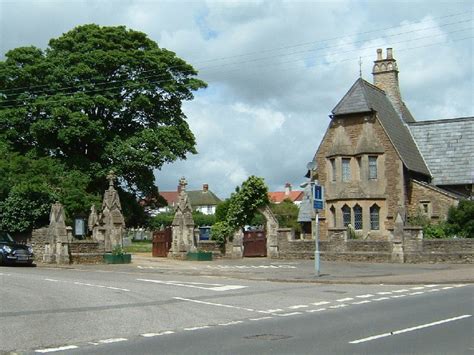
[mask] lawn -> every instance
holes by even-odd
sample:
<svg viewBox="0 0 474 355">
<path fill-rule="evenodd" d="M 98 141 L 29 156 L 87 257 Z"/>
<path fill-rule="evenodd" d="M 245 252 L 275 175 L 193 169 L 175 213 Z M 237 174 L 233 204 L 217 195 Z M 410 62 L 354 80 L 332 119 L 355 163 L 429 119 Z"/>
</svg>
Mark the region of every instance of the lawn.
<svg viewBox="0 0 474 355">
<path fill-rule="evenodd" d="M 138 253 L 147 252 L 151 253 L 152 251 L 152 241 L 150 240 L 148 241 L 133 241 L 131 245 L 123 248 L 125 252 L 130 253 Z"/>
</svg>

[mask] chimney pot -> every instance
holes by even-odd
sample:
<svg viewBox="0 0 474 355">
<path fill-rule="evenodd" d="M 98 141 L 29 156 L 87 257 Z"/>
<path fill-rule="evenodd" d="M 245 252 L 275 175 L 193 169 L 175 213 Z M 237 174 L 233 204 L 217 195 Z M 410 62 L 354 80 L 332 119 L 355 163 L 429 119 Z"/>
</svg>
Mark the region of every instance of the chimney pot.
<svg viewBox="0 0 474 355">
<path fill-rule="evenodd" d="M 387 53 L 386 51 L 387 55 L 387 59 L 393 59 L 393 55 L 392 48 L 388 48 L 386 49 Z"/>
<path fill-rule="evenodd" d="M 291 184 L 290 183 L 286 183 L 285 186 L 285 195 L 288 196 L 290 195 L 292 188 Z"/>
<path fill-rule="evenodd" d="M 207 184 L 203 184 L 203 191 L 206 192 L 208 191 L 209 187 L 209 185 Z"/>
<path fill-rule="evenodd" d="M 382 60 L 382 49 L 378 48 L 380 49 L 377 49 L 377 60 Z"/>
</svg>

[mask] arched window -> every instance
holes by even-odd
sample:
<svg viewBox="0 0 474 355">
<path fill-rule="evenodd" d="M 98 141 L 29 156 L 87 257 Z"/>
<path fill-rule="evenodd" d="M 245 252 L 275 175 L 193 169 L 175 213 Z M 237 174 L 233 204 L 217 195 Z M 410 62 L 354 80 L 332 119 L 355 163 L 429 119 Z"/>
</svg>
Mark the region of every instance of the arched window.
<svg viewBox="0 0 474 355">
<path fill-rule="evenodd" d="M 355 205 L 353 209 L 354 211 L 354 229 L 358 230 L 362 230 L 363 228 L 363 214 L 362 207 L 358 205 Z"/>
<path fill-rule="evenodd" d="M 370 207 L 370 224 L 371 230 L 379 230 L 379 221 L 380 207 L 377 205 L 375 204 Z"/>
<path fill-rule="evenodd" d="M 332 225 L 335 229 L 336 225 L 336 211 L 334 206 L 331 206 L 330 210 L 332 219 Z"/>
<path fill-rule="evenodd" d="M 345 227 L 347 227 L 351 222 L 351 210 L 349 206 L 345 205 L 342 207 L 343 225 Z"/>
</svg>

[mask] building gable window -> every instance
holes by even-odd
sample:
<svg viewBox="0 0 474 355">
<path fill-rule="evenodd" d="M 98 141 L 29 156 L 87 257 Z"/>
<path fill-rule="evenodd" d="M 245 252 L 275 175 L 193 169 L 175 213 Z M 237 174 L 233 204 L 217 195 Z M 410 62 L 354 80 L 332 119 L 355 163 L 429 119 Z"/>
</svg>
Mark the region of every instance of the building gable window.
<svg viewBox="0 0 474 355">
<path fill-rule="evenodd" d="M 377 157 L 375 156 L 370 156 L 368 157 L 369 167 L 369 179 L 377 179 Z"/>
<path fill-rule="evenodd" d="M 351 210 L 349 206 L 345 205 L 344 205 L 341 210 L 342 210 L 343 222 L 343 226 L 346 227 L 351 223 Z"/>
<path fill-rule="evenodd" d="M 351 179 L 350 158 L 342 158 L 342 180 L 343 182 L 347 182 L 351 180 Z"/>
<path fill-rule="evenodd" d="M 370 207 L 370 224 L 371 230 L 380 230 L 379 223 L 380 207 L 377 205 L 375 204 Z"/>
<path fill-rule="evenodd" d="M 354 229 L 358 230 L 362 230 L 363 228 L 363 216 L 362 207 L 358 205 L 357 205 L 353 207 L 354 213 Z"/>
</svg>

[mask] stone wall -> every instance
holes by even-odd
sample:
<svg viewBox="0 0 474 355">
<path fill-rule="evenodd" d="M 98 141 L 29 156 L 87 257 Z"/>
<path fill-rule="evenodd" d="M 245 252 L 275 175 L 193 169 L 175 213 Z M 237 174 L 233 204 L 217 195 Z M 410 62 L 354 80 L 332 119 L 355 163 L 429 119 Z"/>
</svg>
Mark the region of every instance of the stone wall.
<svg viewBox="0 0 474 355">
<path fill-rule="evenodd" d="M 450 207 L 457 205 L 458 199 L 452 195 L 432 186 L 416 181 L 411 181 L 408 196 L 409 203 L 408 206 L 408 212 L 409 216 L 415 216 L 420 212 L 432 220 L 436 220 L 445 219 Z M 422 209 L 423 204 L 427 204 L 428 212 L 425 213 Z"/>
<path fill-rule="evenodd" d="M 32 231 L 31 235 L 28 239 L 28 244 L 30 244 L 33 248 L 35 256 L 35 261 L 38 262 L 42 262 L 46 243 L 49 243 L 48 229 L 49 228 L 45 227 L 44 228 L 36 229 Z"/>
<path fill-rule="evenodd" d="M 421 240 L 417 249 L 405 254 L 405 262 L 410 263 L 440 263 L 444 262 L 449 263 L 473 263 L 474 239 L 429 239 L 427 240 Z"/>
<path fill-rule="evenodd" d="M 213 253 L 213 257 L 220 257 L 222 253 L 217 242 L 212 240 L 201 240 L 203 241 L 198 241 L 197 246 L 198 250 L 206 251 L 211 252 Z"/>
<path fill-rule="evenodd" d="M 105 250 L 105 246 L 103 242 L 98 242 L 90 240 L 74 240 L 68 244 L 69 248 L 70 262 L 72 264 L 92 264 L 103 263 L 103 257 Z"/>
</svg>

